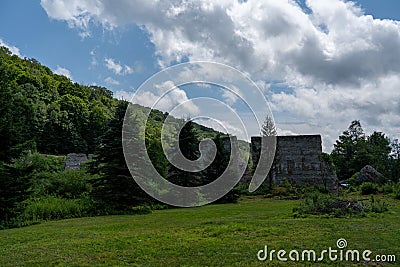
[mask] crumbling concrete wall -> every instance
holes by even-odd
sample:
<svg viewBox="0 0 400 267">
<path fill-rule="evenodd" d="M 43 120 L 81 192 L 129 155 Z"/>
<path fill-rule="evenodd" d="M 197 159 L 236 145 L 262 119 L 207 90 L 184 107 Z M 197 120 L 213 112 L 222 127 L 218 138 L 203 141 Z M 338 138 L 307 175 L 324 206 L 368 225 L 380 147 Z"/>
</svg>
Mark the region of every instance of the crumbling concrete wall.
<svg viewBox="0 0 400 267">
<path fill-rule="evenodd" d="M 320 135 L 299 135 L 295 136 L 277 136 L 277 143 L 275 157 L 273 166 L 270 172 L 269 178 L 273 184 L 278 184 L 282 183 L 283 179 L 287 179 L 291 184 L 304 184 L 324 186 L 331 192 L 337 192 L 338 188 L 338 180 L 332 165 L 327 164 L 321 160 L 320 156 L 322 152 L 322 143 Z M 252 137 L 251 142 L 253 166 L 257 166 L 261 147 L 261 137 Z"/>
<path fill-rule="evenodd" d="M 88 158 L 86 154 L 78 153 L 70 153 L 66 155 L 66 160 L 64 168 L 65 170 L 70 169 L 79 169 L 81 164 L 87 162 L 88 160 Z"/>
</svg>

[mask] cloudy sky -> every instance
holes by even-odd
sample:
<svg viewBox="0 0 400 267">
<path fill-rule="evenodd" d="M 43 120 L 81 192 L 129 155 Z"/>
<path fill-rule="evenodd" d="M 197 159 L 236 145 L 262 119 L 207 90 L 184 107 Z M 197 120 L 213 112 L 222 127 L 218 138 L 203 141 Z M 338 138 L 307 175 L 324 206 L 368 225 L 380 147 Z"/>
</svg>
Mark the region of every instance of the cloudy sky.
<svg viewBox="0 0 400 267">
<path fill-rule="evenodd" d="M 383 131 L 393 138 L 399 138 L 400 128 L 400 0 L 362 0 L 354 1 L 328 0 L 250 0 L 246 1 L 230 0 L 208 0 L 196 1 L 174 0 L 119 0 L 46 0 L 36 1 L 2 0 L 0 4 L 0 44 L 9 47 L 13 53 L 35 59 L 62 75 L 82 84 L 96 84 L 112 89 L 117 98 L 130 98 L 140 85 L 152 75 L 166 67 L 179 63 L 200 60 L 212 61 L 227 64 L 245 73 L 258 85 L 269 102 L 280 134 L 322 134 L 325 151 L 330 151 L 333 143 L 341 132 L 346 129 L 352 120 L 359 119 L 367 132 L 375 130 Z M 197 94 L 183 88 L 172 99 L 176 102 L 185 101 Z M 230 105 L 236 101 L 234 96 L 225 92 L 221 94 L 220 100 Z M 198 86 L 198 90 L 214 95 L 208 86 Z M 256 134 L 255 128 L 248 131 L 250 135 Z"/>
</svg>

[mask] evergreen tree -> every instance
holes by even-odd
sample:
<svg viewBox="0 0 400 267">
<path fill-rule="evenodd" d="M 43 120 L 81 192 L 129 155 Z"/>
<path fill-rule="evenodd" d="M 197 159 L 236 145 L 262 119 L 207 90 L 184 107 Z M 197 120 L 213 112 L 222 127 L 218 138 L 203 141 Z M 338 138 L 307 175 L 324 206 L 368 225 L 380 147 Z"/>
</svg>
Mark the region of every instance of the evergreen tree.
<svg viewBox="0 0 400 267">
<path fill-rule="evenodd" d="M 93 196 L 115 210 L 128 210 L 131 206 L 139 205 L 149 200 L 147 195 L 136 183 L 132 177 L 126 164 L 122 146 L 122 140 L 121 136 L 123 123 L 126 110 L 128 106 L 128 102 L 120 100 L 116 108 L 114 119 L 113 117 L 108 124 L 108 129 L 101 138 L 100 144 L 91 169 L 100 174 L 100 178 L 93 180 Z"/>
<path fill-rule="evenodd" d="M 20 207 L 17 205 L 26 199 L 27 199 L 29 195 L 27 191 L 29 187 L 29 182 L 23 174 L 18 172 L 15 168 L 7 164 L 0 162 L 0 226 L 6 226 L 10 223 L 10 219 L 14 218 L 20 211 Z"/>
<path fill-rule="evenodd" d="M 386 137 L 384 133 L 375 131 L 372 135 L 368 136 L 367 140 L 367 144 L 368 154 L 370 158 L 370 163 L 374 168 L 388 178 L 390 175 L 390 167 L 389 160 L 391 151 L 390 142 L 388 138 Z"/>
<path fill-rule="evenodd" d="M 267 115 L 261 129 L 261 135 L 262 137 L 266 137 L 277 136 L 277 130 L 273 120 L 272 117 L 271 117 Z M 273 184 L 273 176 L 276 171 L 277 166 L 276 165 L 279 160 L 277 157 L 278 153 L 277 152 L 278 147 L 276 147 L 273 163 L 272 164 L 266 180 L 268 184 L 269 189 L 271 189 Z"/>
<path fill-rule="evenodd" d="M 346 179 L 350 178 L 353 174 L 357 172 L 368 163 L 368 158 L 366 147 L 366 141 L 364 132 L 361 125 L 360 121 L 355 120 L 351 124 L 348 129 L 341 135 L 334 145 L 334 148 L 331 154 L 334 163 L 336 167 L 337 174 L 340 179 Z"/>
<path fill-rule="evenodd" d="M 199 158 L 200 154 L 198 147 L 199 143 L 197 133 L 194 128 L 192 120 L 186 120 L 185 124 L 182 128 L 179 134 L 179 148 L 173 148 L 176 149 L 180 149 L 181 153 L 189 160 L 193 161 Z M 187 187 L 192 187 L 201 185 L 203 181 L 203 177 L 200 172 L 190 172 L 182 170 L 171 164 L 170 163 L 168 171 L 168 180 L 173 183 L 179 185 Z"/>
<path fill-rule="evenodd" d="M 390 176 L 391 178 L 394 182 L 398 182 L 400 177 L 400 144 L 397 138 L 391 143 L 392 154 L 391 152 L 390 161 L 390 168 L 391 172 Z"/>
<path fill-rule="evenodd" d="M 277 130 L 272 118 L 273 117 L 267 116 L 266 117 L 261 129 L 261 136 L 277 136 Z"/>
<path fill-rule="evenodd" d="M 359 121 L 353 121 L 349 127 L 339 138 L 334 145 L 334 148 L 331 154 L 339 179 L 348 179 L 366 165 L 370 165 L 380 172 L 385 175 L 390 175 L 390 169 L 389 157 L 391 150 L 389 139 L 382 132 L 374 132 L 371 136 L 366 136 Z"/>
<path fill-rule="evenodd" d="M 210 183 L 217 179 L 227 170 L 231 156 L 232 147 L 227 148 L 224 143 L 224 139 L 219 132 L 213 140 L 217 150 L 216 155 L 214 160 L 211 164 L 204 172 L 204 184 Z M 217 201 L 217 203 L 234 203 L 238 201 L 239 195 L 237 189 L 234 188 L 224 196 Z M 229 170 L 228 171 L 227 175 L 233 179 L 238 177 L 233 177 L 239 174 Z M 228 136 L 225 140 L 230 140 Z"/>
</svg>

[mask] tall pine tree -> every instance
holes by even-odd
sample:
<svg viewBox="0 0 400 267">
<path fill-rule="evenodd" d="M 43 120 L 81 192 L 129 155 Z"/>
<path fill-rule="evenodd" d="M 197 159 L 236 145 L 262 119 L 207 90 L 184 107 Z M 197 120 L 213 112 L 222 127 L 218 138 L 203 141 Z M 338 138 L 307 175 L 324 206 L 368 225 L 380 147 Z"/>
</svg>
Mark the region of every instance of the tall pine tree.
<svg viewBox="0 0 400 267">
<path fill-rule="evenodd" d="M 125 113 L 129 103 L 125 101 L 119 101 L 118 105 L 115 112 L 114 118 L 109 122 L 108 129 L 101 138 L 100 145 L 97 151 L 92 169 L 96 172 L 100 174 L 99 178 L 93 181 L 93 196 L 110 207 L 115 210 L 128 210 L 133 206 L 139 205 L 149 201 L 149 197 L 137 184 L 132 177 L 126 164 L 122 146 L 122 139 L 121 134 Z"/>
<path fill-rule="evenodd" d="M 193 161 L 199 158 L 200 154 L 198 147 L 199 143 L 197 133 L 191 120 L 187 120 L 181 130 L 179 134 L 179 148 L 184 157 L 185 157 L 189 160 Z M 192 187 L 201 185 L 203 181 L 201 173 L 197 172 L 189 172 L 178 168 L 171 164 L 170 163 L 168 170 L 168 180 L 173 183 L 182 186 L 188 187 Z"/>
</svg>

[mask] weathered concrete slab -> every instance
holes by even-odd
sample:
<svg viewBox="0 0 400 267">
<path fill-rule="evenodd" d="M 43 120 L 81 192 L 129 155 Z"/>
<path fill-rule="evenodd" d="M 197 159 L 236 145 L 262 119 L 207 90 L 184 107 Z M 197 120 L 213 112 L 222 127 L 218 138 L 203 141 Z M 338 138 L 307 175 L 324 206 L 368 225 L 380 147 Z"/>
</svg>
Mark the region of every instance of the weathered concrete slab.
<svg viewBox="0 0 400 267">
<path fill-rule="evenodd" d="M 65 170 L 70 169 L 79 169 L 81 164 L 87 162 L 88 160 L 88 158 L 86 154 L 80 153 L 70 153 L 66 155 L 66 160 L 64 168 Z"/>
</svg>

